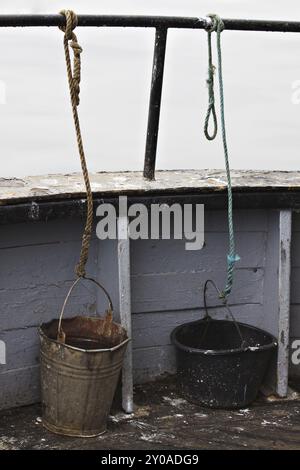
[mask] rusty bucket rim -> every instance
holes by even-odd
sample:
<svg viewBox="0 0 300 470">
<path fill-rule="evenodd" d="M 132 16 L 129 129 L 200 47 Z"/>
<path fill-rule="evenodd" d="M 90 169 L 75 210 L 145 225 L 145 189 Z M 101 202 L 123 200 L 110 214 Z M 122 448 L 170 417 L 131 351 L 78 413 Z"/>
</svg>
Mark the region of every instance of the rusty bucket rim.
<svg viewBox="0 0 300 470">
<path fill-rule="evenodd" d="M 115 322 L 114 323 L 120 326 L 124 331 L 127 337 L 121 342 L 115 346 L 109 348 L 91 349 L 87 349 L 81 348 L 63 343 L 55 339 L 50 338 L 43 330 L 43 326 L 51 324 L 53 322 L 57 321 L 57 319 L 53 319 L 48 322 L 43 323 L 38 327 L 38 331 L 39 335 L 48 341 L 67 348 L 73 350 L 88 353 L 107 352 L 111 352 L 115 351 L 123 346 L 128 343 L 132 339 L 127 336 L 127 332 L 125 328 L 119 323 Z M 99 319 L 102 317 L 95 317 L 79 315 L 74 316 L 65 320 L 70 320 L 75 318 L 94 319 Z"/>
</svg>

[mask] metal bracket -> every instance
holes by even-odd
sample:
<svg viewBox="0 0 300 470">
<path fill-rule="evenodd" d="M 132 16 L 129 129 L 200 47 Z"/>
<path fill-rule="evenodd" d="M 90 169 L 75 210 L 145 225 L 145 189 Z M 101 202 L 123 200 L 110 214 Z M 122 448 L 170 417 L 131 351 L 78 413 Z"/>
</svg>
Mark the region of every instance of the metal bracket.
<svg viewBox="0 0 300 470">
<path fill-rule="evenodd" d="M 288 390 L 289 351 L 289 337 L 290 315 L 290 288 L 291 266 L 291 240 L 292 218 L 292 210 L 280 210 L 279 219 L 279 248 L 278 297 L 279 312 L 278 321 L 278 347 L 277 370 L 277 394 L 281 397 L 287 396 Z"/>
<path fill-rule="evenodd" d="M 131 310 L 131 296 L 130 273 L 130 243 L 128 234 L 129 226 L 127 216 L 118 216 L 118 266 L 119 288 L 119 302 L 120 320 L 122 325 L 127 331 L 128 337 L 132 339 Z M 122 373 L 122 407 L 126 413 L 133 413 L 133 371 L 132 348 L 132 342 L 128 342 L 127 348 L 124 359 Z"/>
</svg>

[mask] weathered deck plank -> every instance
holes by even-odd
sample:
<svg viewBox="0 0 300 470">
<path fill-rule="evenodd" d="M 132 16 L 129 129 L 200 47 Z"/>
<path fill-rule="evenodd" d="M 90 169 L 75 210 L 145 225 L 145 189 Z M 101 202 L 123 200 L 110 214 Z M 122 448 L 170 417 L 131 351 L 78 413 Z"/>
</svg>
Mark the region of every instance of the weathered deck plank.
<svg viewBox="0 0 300 470">
<path fill-rule="evenodd" d="M 272 405 L 257 402 L 247 409 L 230 411 L 209 409 L 195 406 L 187 402 L 179 395 L 174 381 L 167 381 L 137 387 L 135 397 L 137 407 L 134 414 L 128 415 L 117 412 L 111 417 L 107 433 L 95 439 L 77 439 L 55 435 L 45 430 L 37 418 L 41 412 L 40 406 L 25 407 L 0 413 L 0 449 L 93 449 L 97 450 L 106 449 L 110 450 L 119 449 L 165 449 L 169 450 L 192 449 L 300 449 L 300 410 L 299 401 L 277 403 Z"/>
<path fill-rule="evenodd" d="M 90 173 L 91 187 L 95 195 L 141 194 L 154 193 L 203 192 L 224 192 L 226 188 L 226 176 L 224 170 L 204 170 L 181 170 L 157 171 L 155 180 L 150 182 L 144 179 L 141 172 L 134 171 L 122 172 L 106 172 Z M 84 196 L 85 192 L 83 179 L 80 173 L 60 174 L 36 176 L 30 176 L 22 178 L 0 178 L 0 205 L 32 201 L 65 199 Z M 300 191 L 300 172 L 292 171 L 268 171 L 232 170 L 232 186 L 234 190 L 244 191 L 249 190 L 278 190 L 283 189 L 287 191 L 293 190 Z"/>
</svg>

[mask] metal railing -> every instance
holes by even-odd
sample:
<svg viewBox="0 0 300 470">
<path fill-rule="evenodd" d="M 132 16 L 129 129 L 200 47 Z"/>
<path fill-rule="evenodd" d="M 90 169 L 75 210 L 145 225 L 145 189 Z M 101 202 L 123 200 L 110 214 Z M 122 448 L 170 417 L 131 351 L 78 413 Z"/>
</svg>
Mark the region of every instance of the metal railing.
<svg viewBox="0 0 300 470">
<path fill-rule="evenodd" d="M 153 61 L 151 87 L 149 105 L 148 120 L 143 174 L 146 179 L 151 180 L 155 179 L 155 169 L 161 100 L 167 36 L 168 28 L 206 29 L 211 23 L 211 18 L 183 17 L 146 16 L 82 15 L 78 15 L 78 26 L 83 27 L 131 27 L 152 28 L 156 29 Z M 254 31 L 289 32 L 300 32 L 300 21 L 280 21 L 237 19 L 223 19 L 225 30 Z M 57 27 L 64 24 L 65 18 L 59 14 L 52 15 L 0 15 L 0 27 Z"/>
</svg>

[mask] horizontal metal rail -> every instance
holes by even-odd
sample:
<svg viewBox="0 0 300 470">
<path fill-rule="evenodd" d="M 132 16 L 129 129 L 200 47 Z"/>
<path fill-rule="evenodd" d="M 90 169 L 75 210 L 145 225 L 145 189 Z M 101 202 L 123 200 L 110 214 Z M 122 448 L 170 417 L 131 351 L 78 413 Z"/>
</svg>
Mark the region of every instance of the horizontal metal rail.
<svg viewBox="0 0 300 470">
<path fill-rule="evenodd" d="M 204 17 L 184 17 L 162 16 L 144 16 L 110 15 L 78 15 L 78 26 L 105 27 L 119 27 L 176 28 L 203 29 L 209 24 L 209 19 Z M 288 21 L 244 19 L 223 19 L 224 25 L 226 30 L 289 32 L 300 32 L 300 21 Z M 32 15 L 28 14 L 21 14 L 17 15 L 0 15 L 0 27 L 20 27 L 59 26 L 64 24 L 64 16 L 57 14 L 42 15 L 36 14 Z"/>
<path fill-rule="evenodd" d="M 156 30 L 149 108 L 145 156 L 144 163 L 144 177 L 149 180 L 155 179 L 155 166 L 161 102 L 162 87 L 167 35 L 168 28 L 203 29 L 207 28 L 211 23 L 211 19 L 206 17 L 184 17 L 162 16 L 96 15 L 78 15 L 78 26 L 83 27 L 122 27 L 155 28 Z M 225 30 L 248 31 L 285 32 L 300 33 L 300 21 L 281 21 L 246 19 L 223 19 Z M 64 15 L 56 14 L 51 15 L 25 14 L 18 15 L 0 15 L 0 27 L 56 27 L 64 25 L 65 21 Z"/>
</svg>

